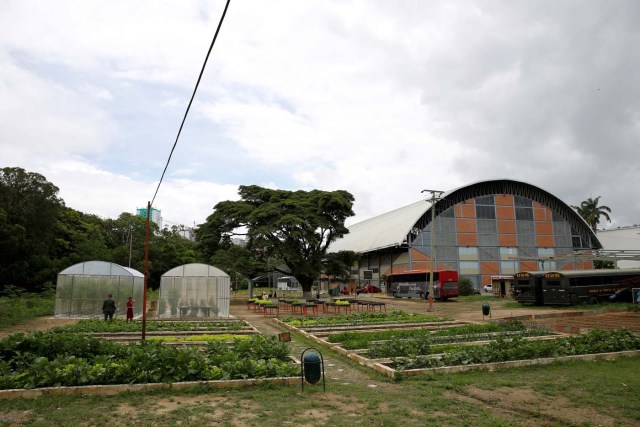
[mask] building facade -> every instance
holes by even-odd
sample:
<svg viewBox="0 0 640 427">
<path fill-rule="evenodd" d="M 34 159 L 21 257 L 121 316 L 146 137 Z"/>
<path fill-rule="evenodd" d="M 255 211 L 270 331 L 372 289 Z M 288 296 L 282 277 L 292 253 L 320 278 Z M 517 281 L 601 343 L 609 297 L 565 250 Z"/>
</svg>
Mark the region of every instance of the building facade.
<svg viewBox="0 0 640 427">
<path fill-rule="evenodd" d="M 157 224 L 160 231 L 163 227 L 163 219 L 161 215 L 161 210 L 152 207 L 151 212 L 149 217 L 151 221 Z M 147 218 L 147 208 L 137 208 L 137 216 L 144 217 L 142 218 Z"/>
<path fill-rule="evenodd" d="M 368 282 L 382 288 L 385 275 L 416 269 L 449 269 L 458 271 L 460 277 L 468 277 L 476 288 L 492 283 L 492 276 L 510 276 L 520 271 L 561 270 L 592 268 L 593 262 L 574 256 L 575 251 L 600 249 L 602 246 L 593 232 L 575 211 L 556 197 L 533 185 L 511 180 L 494 180 L 480 182 L 445 193 L 436 201 L 422 201 L 351 226 L 350 233 L 330 246 L 330 251 L 353 250 L 362 254 L 359 264 L 352 272 L 354 277 L 352 287 Z M 434 235 L 433 260 L 431 250 L 431 240 Z M 364 280 L 365 272 L 372 279 Z M 435 218 L 431 224 L 432 214 Z"/>
</svg>

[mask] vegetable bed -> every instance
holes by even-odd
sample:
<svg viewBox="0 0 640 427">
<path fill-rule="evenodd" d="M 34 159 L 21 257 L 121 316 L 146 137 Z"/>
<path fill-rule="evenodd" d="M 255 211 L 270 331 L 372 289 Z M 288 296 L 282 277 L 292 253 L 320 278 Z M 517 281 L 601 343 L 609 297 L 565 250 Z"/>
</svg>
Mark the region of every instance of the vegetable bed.
<svg viewBox="0 0 640 427">
<path fill-rule="evenodd" d="M 206 381 L 211 380 L 286 377 L 299 375 L 299 367 L 293 364 L 288 356 L 288 344 L 278 342 L 275 337 L 253 336 L 245 340 L 236 341 L 231 345 L 217 341 L 210 342 L 200 349 L 189 348 L 181 349 L 163 346 L 160 342 L 147 341 L 140 344 L 120 344 L 82 334 L 45 332 L 35 332 L 28 335 L 14 334 L 0 341 L 0 389 L 112 384 L 168 383 L 186 381 Z"/>
<path fill-rule="evenodd" d="M 426 315 L 407 313 L 399 310 L 395 310 L 388 313 L 380 312 L 360 312 L 348 314 L 342 314 L 313 318 L 303 318 L 289 317 L 282 319 L 282 322 L 294 327 L 301 329 L 319 327 L 332 327 L 343 326 L 406 323 L 443 322 L 449 321 L 450 319 L 430 315 Z"/>
<path fill-rule="evenodd" d="M 640 338 L 625 329 L 605 331 L 595 329 L 585 334 L 542 341 L 528 341 L 521 337 L 499 337 L 494 342 L 481 346 L 452 348 L 437 356 L 420 356 L 394 359 L 390 366 L 399 371 L 412 369 L 479 364 L 510 361 L 592 354 L 640 350 Z"/>
<path fill-rule="evenodd" d="M 211 331 L 215 330 L 224 331 L 236 331 L 251 327 L 246 322 L 241 320 L 219 321 L 163 321 L 151 320 L 146 322 L 146 332 L 154 332 L 203 331 Z M 115 319 L 112 321 L 107 321 L 96 319 L 83 319 L 73 324 L 52 328 L 54 332 L 100 333 L 140 332 L 142 328 L 142 322 L 138 321 L 130 322 L 120 319 Z"/>
</svg>

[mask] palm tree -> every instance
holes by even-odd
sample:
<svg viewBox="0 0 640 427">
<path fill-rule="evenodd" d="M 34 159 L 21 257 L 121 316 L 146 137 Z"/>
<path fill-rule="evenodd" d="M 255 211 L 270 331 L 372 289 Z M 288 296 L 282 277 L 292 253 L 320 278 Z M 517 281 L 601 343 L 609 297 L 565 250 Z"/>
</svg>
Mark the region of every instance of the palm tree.
<svg viewBox="0 0 640 427">
<path fill-rule="evenodd" d="M 585 201 L 581 202 L 580 206 L 572 206 L 591 228 L 595 233 L 601 216 L 605 217 L 608 222 L 611 222 L 609 215 L 611 213 L 611 209 L 607 206 L 598 206 L 599 200 L 601 196 L 599 196 L 594 199 L 589 198 Z"/>
</svg>

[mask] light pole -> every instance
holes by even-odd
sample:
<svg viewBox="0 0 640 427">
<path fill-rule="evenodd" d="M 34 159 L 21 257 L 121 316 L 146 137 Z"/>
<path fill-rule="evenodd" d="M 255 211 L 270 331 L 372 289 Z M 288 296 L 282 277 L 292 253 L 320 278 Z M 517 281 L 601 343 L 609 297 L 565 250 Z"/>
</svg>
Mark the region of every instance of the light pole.
<svg viewBox="0 0 640 427">
<path fill-rule="evenodd" d="M 435 243 L 435 205 L 441 195 L 443 191 L 436 190 L 432 190 L 424 189 L 421 193 L 427 192 L 431 194 L 431 198 L 427 200 L 431 201 L 431 227 L 430 250 L 430 259 L 431 265 L 429 277 L 428 309 L 430 311 L 432 310 L 434 289 L 433 288 L 433 282 L 434 272 L 436 268 L 435 263 L 434 245 Z"/>
</svg>

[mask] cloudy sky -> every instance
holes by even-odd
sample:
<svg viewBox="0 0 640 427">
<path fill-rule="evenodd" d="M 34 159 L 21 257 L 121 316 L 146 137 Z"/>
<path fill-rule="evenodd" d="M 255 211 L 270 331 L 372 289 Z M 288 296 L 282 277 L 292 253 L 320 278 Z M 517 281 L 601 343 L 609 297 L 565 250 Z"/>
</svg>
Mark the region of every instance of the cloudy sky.
<svg viewBox="0 0 640 427">
<path fill-rule="evenodd" d="M 510 178 L 537 185 L 572 205 L 594 196 L 613 209 L 611 227 L 640 224 L 640 1 L 598 1 L 346 1 L 283 1 L 233 0 L 173 158 L 155 202 L 168 224 L 202 224 L 218 201 L 236 199 L 238 186 L 254 184 L 281 189 L 346 189 L 356 196 L 354 223 L 421 199 L 422 188 L 447 190 L 485 179 Z M 52 1 L 4 0 L 0 3 L 0 167 L 16 166 L 42 174 L 57 186 L 68 207 L 109 218 L 144 206 L 152 198 L 224 6 L 224 0 L 196 1 Z"/>
</svg>

